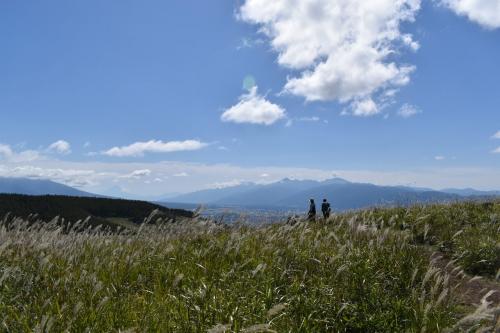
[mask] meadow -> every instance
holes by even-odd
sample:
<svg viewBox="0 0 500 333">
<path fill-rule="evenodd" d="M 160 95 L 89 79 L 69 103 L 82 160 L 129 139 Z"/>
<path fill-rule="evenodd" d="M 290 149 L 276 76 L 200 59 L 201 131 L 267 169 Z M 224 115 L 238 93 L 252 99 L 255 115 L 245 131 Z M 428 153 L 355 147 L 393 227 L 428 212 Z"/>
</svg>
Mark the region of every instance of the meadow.
<svg viewBox="0 0 500 333">
<path fill-rule="evenodd" d="M 500 328 L 500 309 L 489 289 L 481 290 L 476 302 L 468 304 L 461 297 L 461 288 L 472 282 L 487 281 L 487 286 L 498 286 L 500 251 L 500 203 L 460 203 L 451 205 L 417 206 L 406 208 L 372 209 L 336 215 L 329 220 L 310 223 L 304 221 L 258 226 L 216 224 L 201 218 L 182 221 L 147 221 L 138 228 L 109 231 L 88 226 L 82 220 L 69 228 L 56 219 L 49 223 L 35 222 L 6 216 L 0 224 L 0 330 L 7 332 L 429 332 L 494 331 Z M 446 260 L 446 268 L 439 265 L 437 260 Z"/>
</svg>

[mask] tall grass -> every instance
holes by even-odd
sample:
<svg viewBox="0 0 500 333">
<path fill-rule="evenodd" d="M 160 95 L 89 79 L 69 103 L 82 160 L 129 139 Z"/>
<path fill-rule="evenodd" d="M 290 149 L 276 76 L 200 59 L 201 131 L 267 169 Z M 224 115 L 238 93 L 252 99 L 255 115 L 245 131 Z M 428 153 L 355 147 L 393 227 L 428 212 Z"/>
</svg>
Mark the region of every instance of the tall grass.
<svg viewBox="0 0 500 333">
<path fill-rule="evenodd" d="M 178 223 L 144 224 L 138 229 L 113 232 L 89 228 L 82 222 L 72 225 L 56 220 L 46 223 L 7 218 L 0 222 L 0 329 L 6 332 L 324 332 L 434 332 L 477 328 L 481 325 L 494 325 L 500 313 L 484 299 L 478 310 L 464 317 L 463 308 L 457 305 L 455 290 L 448 275 L 436 268 L 426 247 L 422 247 L 420 241 L 451 248 L 452 253 L 460 253 L 460 243 L 471 253 L 471 246 L 458 241 L 461 234 L 474 234 L 453 218 L 446 217 L 449 206 L 404 209 L 374 210 L 335 216 L 327 223 L 300 223 L 253 227 L 241 225 L 230 226 L 218 225 L 202 220 L 188 220 Z M 472 225 L 477 224 L 466 217 L 464 221 Z M 463 227 L 457 236 L 457 224 Z"/>
<path fill-rule="evenodd" d="M 475 275 L 481 275 L 493 277 L 499 272 L 500 266 L 500 202 L 463 202 L 446 205 L 437 205 L 415 206 L 407 208 L 400 207 L 389 209 L 373 209 L 358 213 L 361 220 L 376 222 L 378 226 L 389 226 L 396 230 L 406 230 L 411 232 L 415 243 L 435 246 L 441 251 L 452 259 L 456 259 L 466 272 Z"/>
</svg>

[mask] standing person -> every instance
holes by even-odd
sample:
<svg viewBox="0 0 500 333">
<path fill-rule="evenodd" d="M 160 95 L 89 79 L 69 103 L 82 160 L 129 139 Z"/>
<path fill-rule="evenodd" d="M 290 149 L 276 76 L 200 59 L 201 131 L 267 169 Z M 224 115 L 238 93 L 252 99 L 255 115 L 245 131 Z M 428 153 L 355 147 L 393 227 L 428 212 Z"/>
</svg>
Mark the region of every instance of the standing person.
<svg viewBox="0 0 500 333">
<path fill-rule="evenodd" d="M 314 199 L 311 198 L 310 201 L 310 203 L 308 215 L 308 220 L 311 221 L 315 221 L 316 217 L 316 208 L 315 204 Z"/>
<path fill-rule="evenodd" d="M 323 202 L 321 207 L 324 219 L 327 220 L 329 218 L 331 210 L 330 203 L 326 200 L 328 199 L 323 199 Z"/>
</svg>

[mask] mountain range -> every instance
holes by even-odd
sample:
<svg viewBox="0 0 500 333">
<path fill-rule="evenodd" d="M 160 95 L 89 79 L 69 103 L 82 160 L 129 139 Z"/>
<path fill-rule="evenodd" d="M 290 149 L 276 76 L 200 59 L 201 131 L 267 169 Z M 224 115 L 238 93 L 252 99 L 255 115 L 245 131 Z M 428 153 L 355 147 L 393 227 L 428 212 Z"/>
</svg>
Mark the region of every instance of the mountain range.
<svg viewBox="0 0 500 333">
<path fill-rule="evenodd" d="M 254 207 L 275 207 L 299 209 L 307 207 L 309 198 L 315 198 L 318 204 L 324 198 L 329 200 L 333 209 L 342 210 L 362 208 L 372 206 L 405 205 L 421 203 L 447 202 L 461 200 L 475 196 L 498 196 L 500 192 L 490 191 L 486 192 L 469 189 L 451 189 L 439 191 L 430 189 L 399 186 L 381 186 L 365 183 L 355 183 L 339 178 L 335 178 L 322 181 L 302 180 L 294 180 L 286 178 L 278 182 L 264 185 L 260 184 L 248 183 L 230 187 L 204 190 L 182 195 L 169 199 L 170 202 L 185 203 L 194 203 L 221 206 Z"/>
<path fill-rule="evenodd" d="M 371 206 L 406 205 L 417 203 L 447 202 L 482 197 L 500 196 L 500 191 L 480 191 L 473 189 L 446 189 L 437 191 L 432 189 L 401 186 L 382 186 L 366 183 L 351 182 L 341 178 L 328 179 L 323 181 L 305 180 L 296 180 L 286 178 L 280 181 L 268 184 L 258 184 L 249 182 L 229 187 L 203 190 L 167 198 L 163 200 L 149 200 L 163 203 L 168 202 L 170 206 L 176 207 L 179 203 L 185 208 L 187 204 L 202 204 L 219 207 L 275 208 L 304 209 L 308 206 L 308 198 L 315 198 L 318 204 L 324 197 L 329 200 L 333 209 L 340 210 L 356 209 Z M 59 195 L 85 197 L 103 197 L 103 196 L 79 190 L 72 187 L 48 180 L 21 178 L 10 178 L 0 177 L 0 193 L 22 194 L 29 195 Z"/>
</svg>

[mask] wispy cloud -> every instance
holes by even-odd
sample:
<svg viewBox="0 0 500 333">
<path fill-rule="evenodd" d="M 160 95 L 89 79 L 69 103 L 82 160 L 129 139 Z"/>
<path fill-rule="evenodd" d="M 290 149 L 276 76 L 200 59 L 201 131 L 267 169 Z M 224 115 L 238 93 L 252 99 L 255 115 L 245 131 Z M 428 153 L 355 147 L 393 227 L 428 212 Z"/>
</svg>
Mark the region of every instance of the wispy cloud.
<svg viewBox="0 0 500 333">
<path fill-rule="evenodd" d="M 264 44 L 265 42 L 263 39 L 259 38 L 250 38 L 246 37 L 241 39 L 240 43 L 236 48 L 237 50 L 248 49 L 246 48 L 251 48 Z"/>
<path fill-rule="evenodd" d="M 492 151 L 492 153 L 496 154 L 500 154 L 500 147 L 497 148 Z"/>
<path fill-rule="evenodd" d="M 399 110 L 397 113 L 400 117 L 407 118 L 409 118 L 418 114 L 422 112 L 422 111 L 415 106 L 413 105 L 408 104 L 404 104 Z"/>
<path fill-rule="evenodd" d="M 145 142 L 137 142 L 127 146 L 115 147 L 101 153 L 104 155 L 116 157 L 137 157 L 142 156 L 146 153 L 167 153 L 183 151 L 192 151 L 201 149 L 206 147 L 209 144 L 196 140 L 174 141 L 164 142 L 160 140 L 152 140 Z"/>
<path fill-rule="evenodd" d="M 225 122 L 244 123 L 263 125 L 270 125 L 286 117 L 286 111 L 280 106 L 269 101 L 262 96 L 258 94 L 256 85 L 249 90 L 249 92 L 241 96 L 237 104 L 224 111 L 224 112 L 221 116 L 221 120 Z"/>
<path fill-rule="evenodd" d="M 151 174 L 151 170 L 147 169 L 142 169 L 140 170 L 135 170 L 128 174 L 121 176 L 121 178 L 131 178 L 138 179 L 152 175 Z"/>
<path fill-rule="evenodd" d="M 188 177 L 189 175 L 188 173 L 184 172 L 179 172 L 181 173 L 176 173 L 172 175 L 175 177 Z"/>
<path fill-rule="evenodd" d="M 442 161 L 446 159 L 446 157 L 441 155 L 437 155 L 439 156 L 435 156 L 434 159 L 437 161 Z"/>
<path fill-rule="evenodd" d="M 316 116 L 311 116 L 313 117 L 301 117 L 296 119 L 297 121 L 308 122 L 316 122 L 320 121 L 320 118 Z"/>
<path fill-rule="evenodd" d="M 316 116 L 311 116 L 309 117 L 304 117 L 288 118 L 286 124 L 285 122 L 285 127 L 290 127 L 292 126 L 294 122 L 298 122 L 315 123 L 320 122 L 321 120 L 321 118 Z M 326 120 L 321 121 L 324 122 L 322 123 L 326 124 L 329 122 Z"/>
<path fill-rule="evenodd" d="M 500 131 L 499 131 L 495 133 L 492 137 L 494 139 L 500 139 Z"/>
<path fill-rule="evenodd" d="M 92 186 L 97 184 L 96 179 L 99 175 L 99 173 L 90 169 L 76 169 L 71 167 L 61 168 L 54 165 L 47 167 L 28 165 L 17 165 L 10 167 L 6 167 L 0 168 L 0 176 L 11 177 L 17 177 L 39 179 L 48 179 L 68 185 L 78 187 Z M 104 177 L 104 174 L 100 175 Z M 108 177 L 110 174 L 106 174 Z"/>
<path fill-rule="evenodd" d="M 49 145 L 49 147 L 47 149 L 48 152 L 53 152 L 66 155 L 67 154 L 71 153 L 71 146 L 67 141 L 63 140 L 59 140 Z"/>
</svg>

